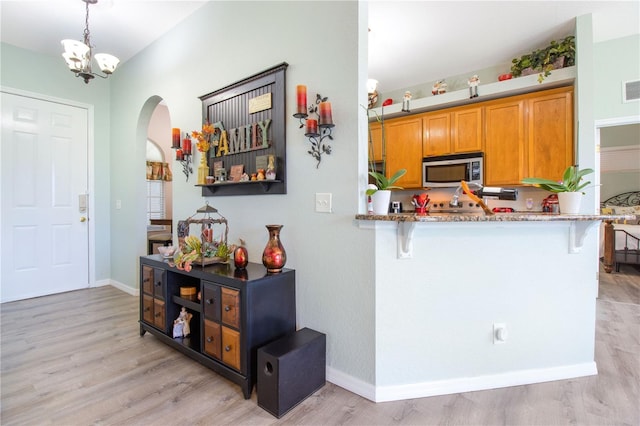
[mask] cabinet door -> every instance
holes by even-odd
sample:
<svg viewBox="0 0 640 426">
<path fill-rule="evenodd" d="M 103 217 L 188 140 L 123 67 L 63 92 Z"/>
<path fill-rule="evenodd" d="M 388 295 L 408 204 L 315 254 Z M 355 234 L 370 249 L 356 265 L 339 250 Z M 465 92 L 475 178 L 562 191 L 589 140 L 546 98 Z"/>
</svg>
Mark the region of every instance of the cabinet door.
<svg viewBox="0 0 640 426">
<path fill-rule="evenodd" d="M 143 293 L 153 295 L 153 284 L 154 278 L 153 273 L 154 269 L 150 266 L 142 265 L 142 287 Z"/>
<path fill-rule="evenodd" d="M 468 107 L 466 108 L 457 109 L 452 112 L 452 127 L 453 149 L 454 153 L 476 152 L 482 150 L 482 107 Z"/>
<path fill-rule="evenodd" d="M 382 151 L 382 128 L 381 123 L 377 122 L 369 123 L 368 148 L 368 153 L 369 161 L 379 162 L 383 160 Z"/>
<path fill-rule="evenodd" d="M 389 177 L 398 170 L 404 168 L 407 170 L 406 174 L 396 182 L 396 185 L 406 188 L 418 188 L 422 187 L 422 120 L 419 118 L 409 118 L 411 119 L 391 120 L 385 123 L 387 158 L 387 167 L 386 174 Z"/>
<path fill-rule="evenodd" d="M 154 324 L 154 314 L 153 316 L 154 303 L 153 298 L 149 295 L 143 293 L 143 311 L 142 315 L 144 321 L 150 324 Z"/>
<path fill-rule="evenodd" d="M 485 138 L 484 181 L 486 186 L 495 186 L 519 184 L 524 177 L 525 165 L 525 118 L 524 100 L 514 101 L 507 100 L 494 103 L 485 107 Z"/>
<path fill-rule="evenodd" d="M 432 113 L 426 114 L 423 118 L 423 144 L 422 149 L 424 157 L 448 154 L 451 152 L 451 113 Z"/>
<path fill-rule="evenodd" d="M 220 306 L 221 302 L 220 297 L 220 287 L 216 285 L 205 283 L 203 286 L 203 296 L 204 312 L 204 316 L 215 321 L 220 321 Z"/>
<path fill-rule="evenodd" d="M 240 299 L 239 292 L 240 291 L 223 287 L 221 289 L 222 307 L 222 311 L 221 315 L 223 323 L 238 329 L 240 328 Z"/>
<path fill-rule="evenodd" d="M 227 327 L 221 326 L 222 342 L 222 361 L 226 364 L 240 371 L 240 333 Z"/>
<path fill-rule="evenodd" d="M 218 359 L 222 359 L 221 352 L 222 343 L 221 340 L 221 325 L 208 319 L 204 319 L 204 349 L 206 353 Z"/>
<path fill-rule="evenodd" d="M 158 328 L 164 331 L 166 326 L 165 315 L 165 305 L 164 301 L 158 299 L 154 299 L 153 320 L 154 325 Z"/>
<path fill-rule="evenodd" d="M 574 155 L 573 132 L 573 98 L 571 90 L 559 89 L 543 96 L 538 96 L 528 100 L 528 173 L 526 177 L 536 177 L 556 180 L 561 178 L 565 169 L 573 163 Z"/>
<path fill-rule="evenodd" d="M 166 271 L 162 269 L 153 268 L 154 286 L 153 291 L 154 297 L 160 299 L 164 299 L 165 287 L 165 279 Z"/>
</svg>

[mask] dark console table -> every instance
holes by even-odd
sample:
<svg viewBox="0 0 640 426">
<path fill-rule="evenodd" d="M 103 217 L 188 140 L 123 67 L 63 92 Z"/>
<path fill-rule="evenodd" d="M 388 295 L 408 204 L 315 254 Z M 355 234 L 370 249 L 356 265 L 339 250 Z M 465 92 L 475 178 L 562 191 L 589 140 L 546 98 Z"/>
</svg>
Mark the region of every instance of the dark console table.
<svg viewBox="0 0 640 426">
<path fill-rule="evenodd" d="M 148 332 L 163 342 L 235 383 L 240 385 L 246 399 L 250 398 L 256 379 L 257 349 L 296 330 L 295 271 L 290 269 L 274 274 L 268 273 L 263 265 L 251 263 L 243 270 L 235 269 L 233 265 L 219 264 L 203 267 L 195 266 L 189 273 L 172 267 L 160 254 L 140 257 L 140 336 Z M 189 337 L 173 337 L 174 321 L 179 316 L 183 306 L 191 316 Z M 181 297 L 180 290 L 184 287 L 195 288 L 195 297 Z"/>
</svg>

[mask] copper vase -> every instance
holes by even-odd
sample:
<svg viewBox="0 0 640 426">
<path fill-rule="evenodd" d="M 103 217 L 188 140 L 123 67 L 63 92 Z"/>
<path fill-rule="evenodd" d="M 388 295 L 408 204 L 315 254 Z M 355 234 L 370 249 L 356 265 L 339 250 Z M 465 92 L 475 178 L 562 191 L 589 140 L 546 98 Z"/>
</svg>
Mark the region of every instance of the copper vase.
<svg viewBox="0 0 640 426">
<path fill-rule="evenodd" d="M 262 261 L 268 272 L 273 273 L 281 272 L 286 262 L 286 252 L 280 241 L 280 231 L 283 225 L 265 225 L 269 232 L 269 239 L 263 252 Z"/>
</svg>

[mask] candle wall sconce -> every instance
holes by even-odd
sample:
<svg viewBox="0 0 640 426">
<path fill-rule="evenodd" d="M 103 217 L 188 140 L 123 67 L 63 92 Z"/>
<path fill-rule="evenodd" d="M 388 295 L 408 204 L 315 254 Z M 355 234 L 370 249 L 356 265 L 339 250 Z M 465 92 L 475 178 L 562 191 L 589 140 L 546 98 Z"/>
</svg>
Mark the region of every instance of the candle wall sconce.
<svg viewBox="0 0 640 426">
<path fill-rule="evenodd" d="M 307 97 L 306 86 L 302 85 L 297 85 L 297 111 L 293 116 L 300 120 L 300 127 L 305 129 L 305 135 L 311 144 L 311 148 L 308 152 L 311 156 L 317 160 L 316 168 L 318 168 L 322 158 L 322 154 L 331 155 L 331 146 L 325 141 L 326 139 L 333 140 L 332 133 L 332 129 L 335 125 L 332 120 L 331 104 L 328 100 L 328 97 L 323 97 L 318 93 L 314 104 L 307 106 Z"/>
<path fill-rule="evenodd" d="M 189 133 L 185 133 L 185 137 L 181 145 L 180 134 L 180 129 L 176 128 L 172 128 L 172 149 L 176 149 L 176 156 L 175 160 L 180 162 L 183 168 L 183 172 L 186 176 L 186 180 L 188 183 L 189 175 L 193 173 L 193 170 L 191 165 L 192 161 L 192 143 L 190 138 Z"/>
</svg>

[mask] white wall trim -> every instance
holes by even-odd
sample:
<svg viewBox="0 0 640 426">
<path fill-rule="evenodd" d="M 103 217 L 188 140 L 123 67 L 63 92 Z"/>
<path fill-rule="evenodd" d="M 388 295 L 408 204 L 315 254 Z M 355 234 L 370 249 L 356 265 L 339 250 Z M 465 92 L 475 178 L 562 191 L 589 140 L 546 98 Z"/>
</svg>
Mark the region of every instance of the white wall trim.
<svg viewBox="0 0 640 426">
<path fill-rule="evenodd" d="M 109 285 L 113 286 L 113 287 L 133 296 L 139 297 L 139 289 L 130 287 L 130 286 L 124 284 L 114 280 L 108 279 L 107 280 L 103 280 L 101 281 L 101 285 Z"/>
<path fill-rule="evenodd" d="M 386 402 L 458 393 L 492 389 L 531 384 L 588 376 L 597 375 L 597 366 L 595 362 L 556 367 L 516 371 L 501 374 L 418 383 L 405 385 L 375 386 L 354 378 L 327 366 L 327 381 L 375 402 Z"/>
<path fill-rule="evenodd" d="M 327 366 L 326 369 L 326 380 L 349 391 L 365 398 L 371 401 L 375 402 L 376 389 L 374 385 L 363 381 L 331 367 Z"/>
</svg>

